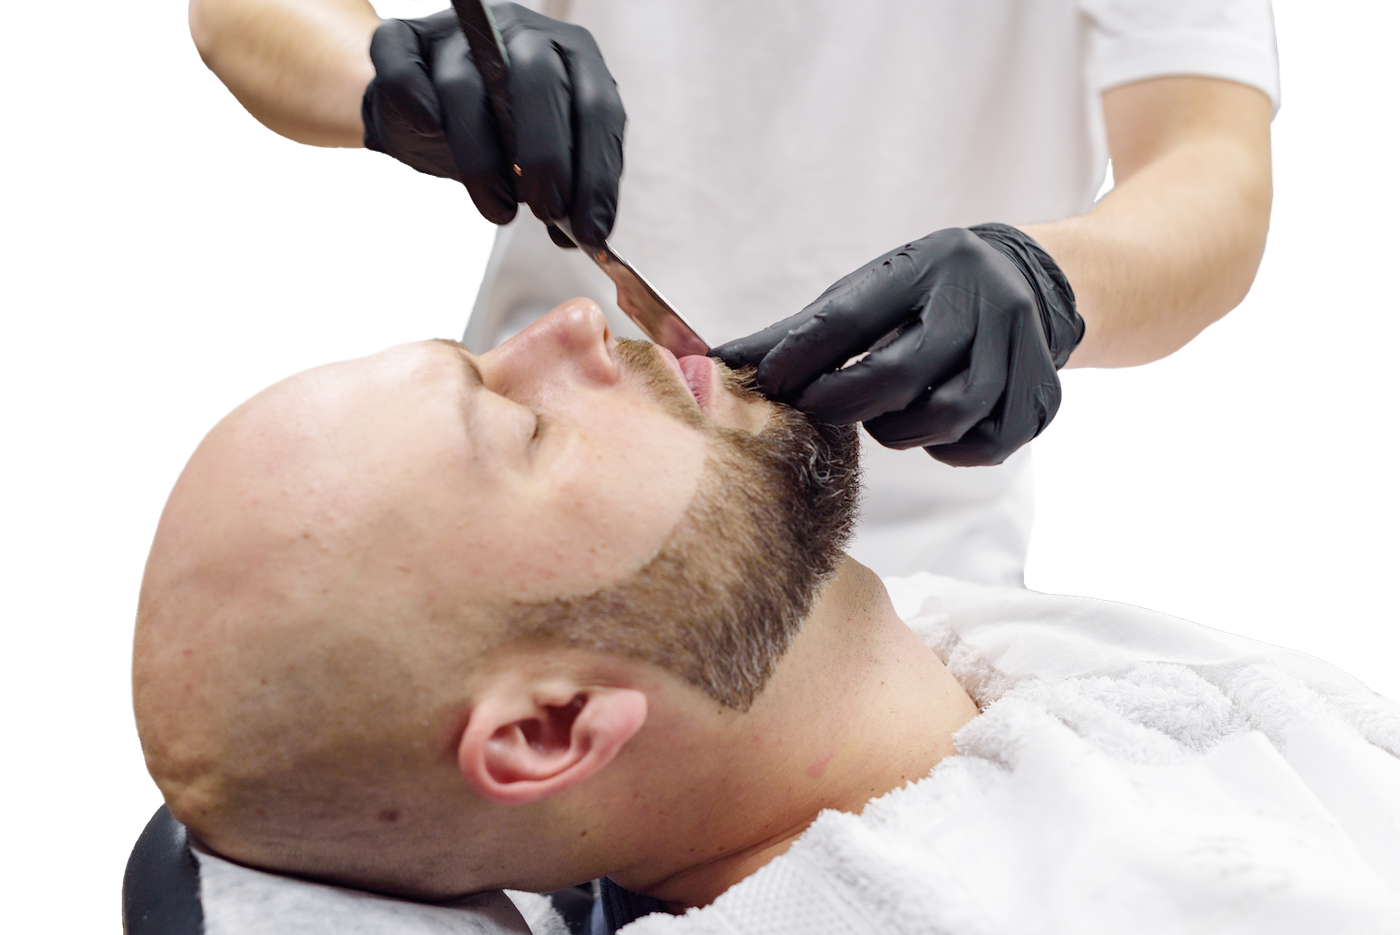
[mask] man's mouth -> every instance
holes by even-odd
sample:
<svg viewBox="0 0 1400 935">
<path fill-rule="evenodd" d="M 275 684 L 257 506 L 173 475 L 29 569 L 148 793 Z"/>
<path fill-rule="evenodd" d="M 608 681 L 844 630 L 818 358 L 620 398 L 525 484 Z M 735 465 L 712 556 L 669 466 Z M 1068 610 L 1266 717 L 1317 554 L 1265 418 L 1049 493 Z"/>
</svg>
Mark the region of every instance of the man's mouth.
<svg viewBox="0 0 1400 935">
<path fill-rule="evenodd" d="M 715 362 L 707 356 L 690 355 L 678 359 L 679 366 L 684 376 L 686 384 L 702 411 L 708 412 L 717 376 Z"/>
<path fill-rule="evenodd" d="M 706 356 L 690 355 L 677 359 L 672 352 L 659 345 L 654 345 L 662 359 L 687 387 L 701 410 L 708 413 L 710 403 L 717 376 L 714 361 Z"/>
</svg>

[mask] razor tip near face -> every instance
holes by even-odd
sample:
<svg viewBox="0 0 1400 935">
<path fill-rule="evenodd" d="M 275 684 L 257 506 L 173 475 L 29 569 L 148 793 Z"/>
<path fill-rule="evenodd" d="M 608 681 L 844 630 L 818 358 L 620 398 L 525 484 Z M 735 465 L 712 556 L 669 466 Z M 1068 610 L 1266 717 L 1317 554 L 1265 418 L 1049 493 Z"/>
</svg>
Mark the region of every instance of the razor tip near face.
<svg viewBox="0 0 1400 935">
<path fill-rule="evenodd" d="M 689 323 L 628 263 L 613 251 L 606 242 L 600 247 L 585 247 L 579 244 L 566 222 L 556 222 L 556 226 L 587 254 L 612 281 L 616 288 L 618 305 L 651 340 L 670 351 L 678 357 L 708 354 L 710 348 Z"/>
</svg>

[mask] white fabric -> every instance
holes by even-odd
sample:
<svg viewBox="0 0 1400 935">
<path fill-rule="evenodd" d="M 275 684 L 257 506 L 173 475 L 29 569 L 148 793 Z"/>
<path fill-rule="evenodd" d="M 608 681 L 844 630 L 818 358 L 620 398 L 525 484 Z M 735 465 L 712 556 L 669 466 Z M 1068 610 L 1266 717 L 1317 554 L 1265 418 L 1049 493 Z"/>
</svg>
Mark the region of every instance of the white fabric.
<svg viewBox="0 0 1400 935">
<path fill-rule="evenodd" d="M 863 0 L 768 0 L 760 5 L 742 0 L 572 0 L 569 18 L 591 29 L 617 82 L 628 112 L 625 171 L 613 244 L 716 345 L 798 311 L 837 279 L 887 251 L 940 228 L 992 221 L 1027 223 L 1059 219 L 1087 211 L 1105 175 L 1106 153 L 1098 95 L 1106 87 L 1169 73 L 1221 77 L 1258 87 L 1278 102 L 1277 62 L 1269 0 Z M 1020 584 L 1029 532 L 1030 482 L 1025 458 L 994 468 L 950 469 L 917 452 L 880 451 L 869 459 L 867 509 L 854 555 L 885 575 L 931 570 L 991 583 Z M 582 294 L 599 301 L 619 334 L 639 335 L 614 306 L 612 285 L 582 256 L 557 250 L 528 210 L 499 236 L 464 340 L 476 351 L 486 350 L 567 298 Z"/>
<path fill-rule="evenodd" d="M 680 916 L 651 915 L 623 929 L 626 935 L 885 933 L 1286 933 L 1392 933 L 1400 931 L 1400 708 L 1320 660 L 1139 609 L 1098 601 L 988 588 L 922 575 L 888 582 L 895 604 L 985 710 L 954 737 L 960 754 L 939 764 L 930 776 L 871 802 L 860 816 L 826 811 L 791 849 L 705 907 Z"/>
<path fill-rule="evenodd" d="M 567 924 L 547 895 L 520 891 L 506 890 L 506 894 L 519 911 L 527 923 L 531 935 L 570 935 Z"/>
<path fill-rule="evenodd" d="M 309 882 L 247 868 L 194 848 L 198 860 L 205 935 L 532 935 L 524 919 L 503 891 L 491 891 L 475 895 L 450 906 L 411 903 L 355 890 Z M 534 935 L 554 935 L 544 928 Z"/>
</svg>

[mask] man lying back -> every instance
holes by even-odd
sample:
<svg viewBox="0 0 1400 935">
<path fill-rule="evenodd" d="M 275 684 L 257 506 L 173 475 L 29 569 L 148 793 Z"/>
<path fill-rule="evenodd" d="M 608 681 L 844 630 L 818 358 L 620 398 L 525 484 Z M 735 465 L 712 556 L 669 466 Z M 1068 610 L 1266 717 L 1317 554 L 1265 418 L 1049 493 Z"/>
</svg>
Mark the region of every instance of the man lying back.
<svg viewBox="0 0 1400 935">
<path fill-rule="evenodd" d="M 842 554 L 859 494 L 854 430 L 821 426 L 749 392 L 717 363 L 610 337 L 599 309 L 582 299 L 562 306 L 496 350 L 475 357 L 451 342 L 428 342 L 310 371 L 273 386 L 226 417 L 199 446 L 169 499 L 149 559 L 138 614 L 134 674 L 136 715 L 148 765 L 172 810 L 210 850 L 255 867 L 430 900 L 497 887 L 547 891 L 603 876 L 676 907 L 703 905 L 786 850 L 824 808 L 858 812 L 867 801 L 922 776 L 953 750 L 951 737 L 978 709 L 932 651 L 896 617 L 880 579 Z"/>
<path fill-rule="evenodd" d="M 226 418 L 199 447 L 172 494 L 151 552 L 138 617 L 134 678 L 137 720 L 148 763 L 172 810 L 210 850 L 250 866 L 427 900 L 505 887 L 543 892 L 601 876 L 692 913 L 647 915 L 628 926 L 639 935 L 719 932 L 1243 932 L 1400 932 L 1400 710 L 1320 661 L 1121 605 L 924 578 L 888 581 L 909 622 L 898 619 L 882 581 L 841 554 L 858 494 L 854 436 L 758 399 L 706 358 L 675 359 L 649 344 L 611 341 L 596 306 L 575 301 L 480 358 L 447 341 L 419 344 L 301 374 L 261 394 Z M 649 911 L 608 885 L 600 902 L 605 928 Z M 214 884 L 233 865 L 199 857 Z"/>
</svg>

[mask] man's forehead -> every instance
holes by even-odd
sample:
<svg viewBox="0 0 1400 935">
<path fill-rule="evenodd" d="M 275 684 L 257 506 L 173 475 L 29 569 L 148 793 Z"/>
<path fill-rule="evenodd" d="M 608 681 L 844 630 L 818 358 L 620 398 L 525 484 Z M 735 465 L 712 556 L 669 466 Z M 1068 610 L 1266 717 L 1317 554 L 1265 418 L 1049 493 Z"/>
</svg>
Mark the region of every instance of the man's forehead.
<svg viewBox="0 0 1400 935">
<path fill-rule="evenodd" d="M 249 402 L 255 404 L 260 397 L 280 393 L 284 399 L 289 397 L 310 410 L 332 411 L 339 405 L 355 406 L 364 404 L 354 398 L 367 396 L 393 404 L 406 394 L 450 381 L 454 388 L 466 380 L 473 386 L 481 386 L 481 375 L 470 355 L 458 342 L 445 339 L 430 339 L 396 345 L 362 357 L 331 363 L 304 371 L 271 387 Z"/>
<path fill-rule="evenodd" d="M 363 496 L 368 477 L 407 458 L 421 458 L 456 437 L 442 429 L 453 421 L 466 382 L 480 386 L 476 367 L 456 343 L 413 342 L 363 357 L 312 368 L 267 388 L 219 423 L 197 449 L 172 496 L 197 513 L 254 494 L 260 503 L 281 503 L 284 511 L 301 515 L 319 496 Z M 298 495 L 298 510 L 283 502 Z"/>
</svg>

